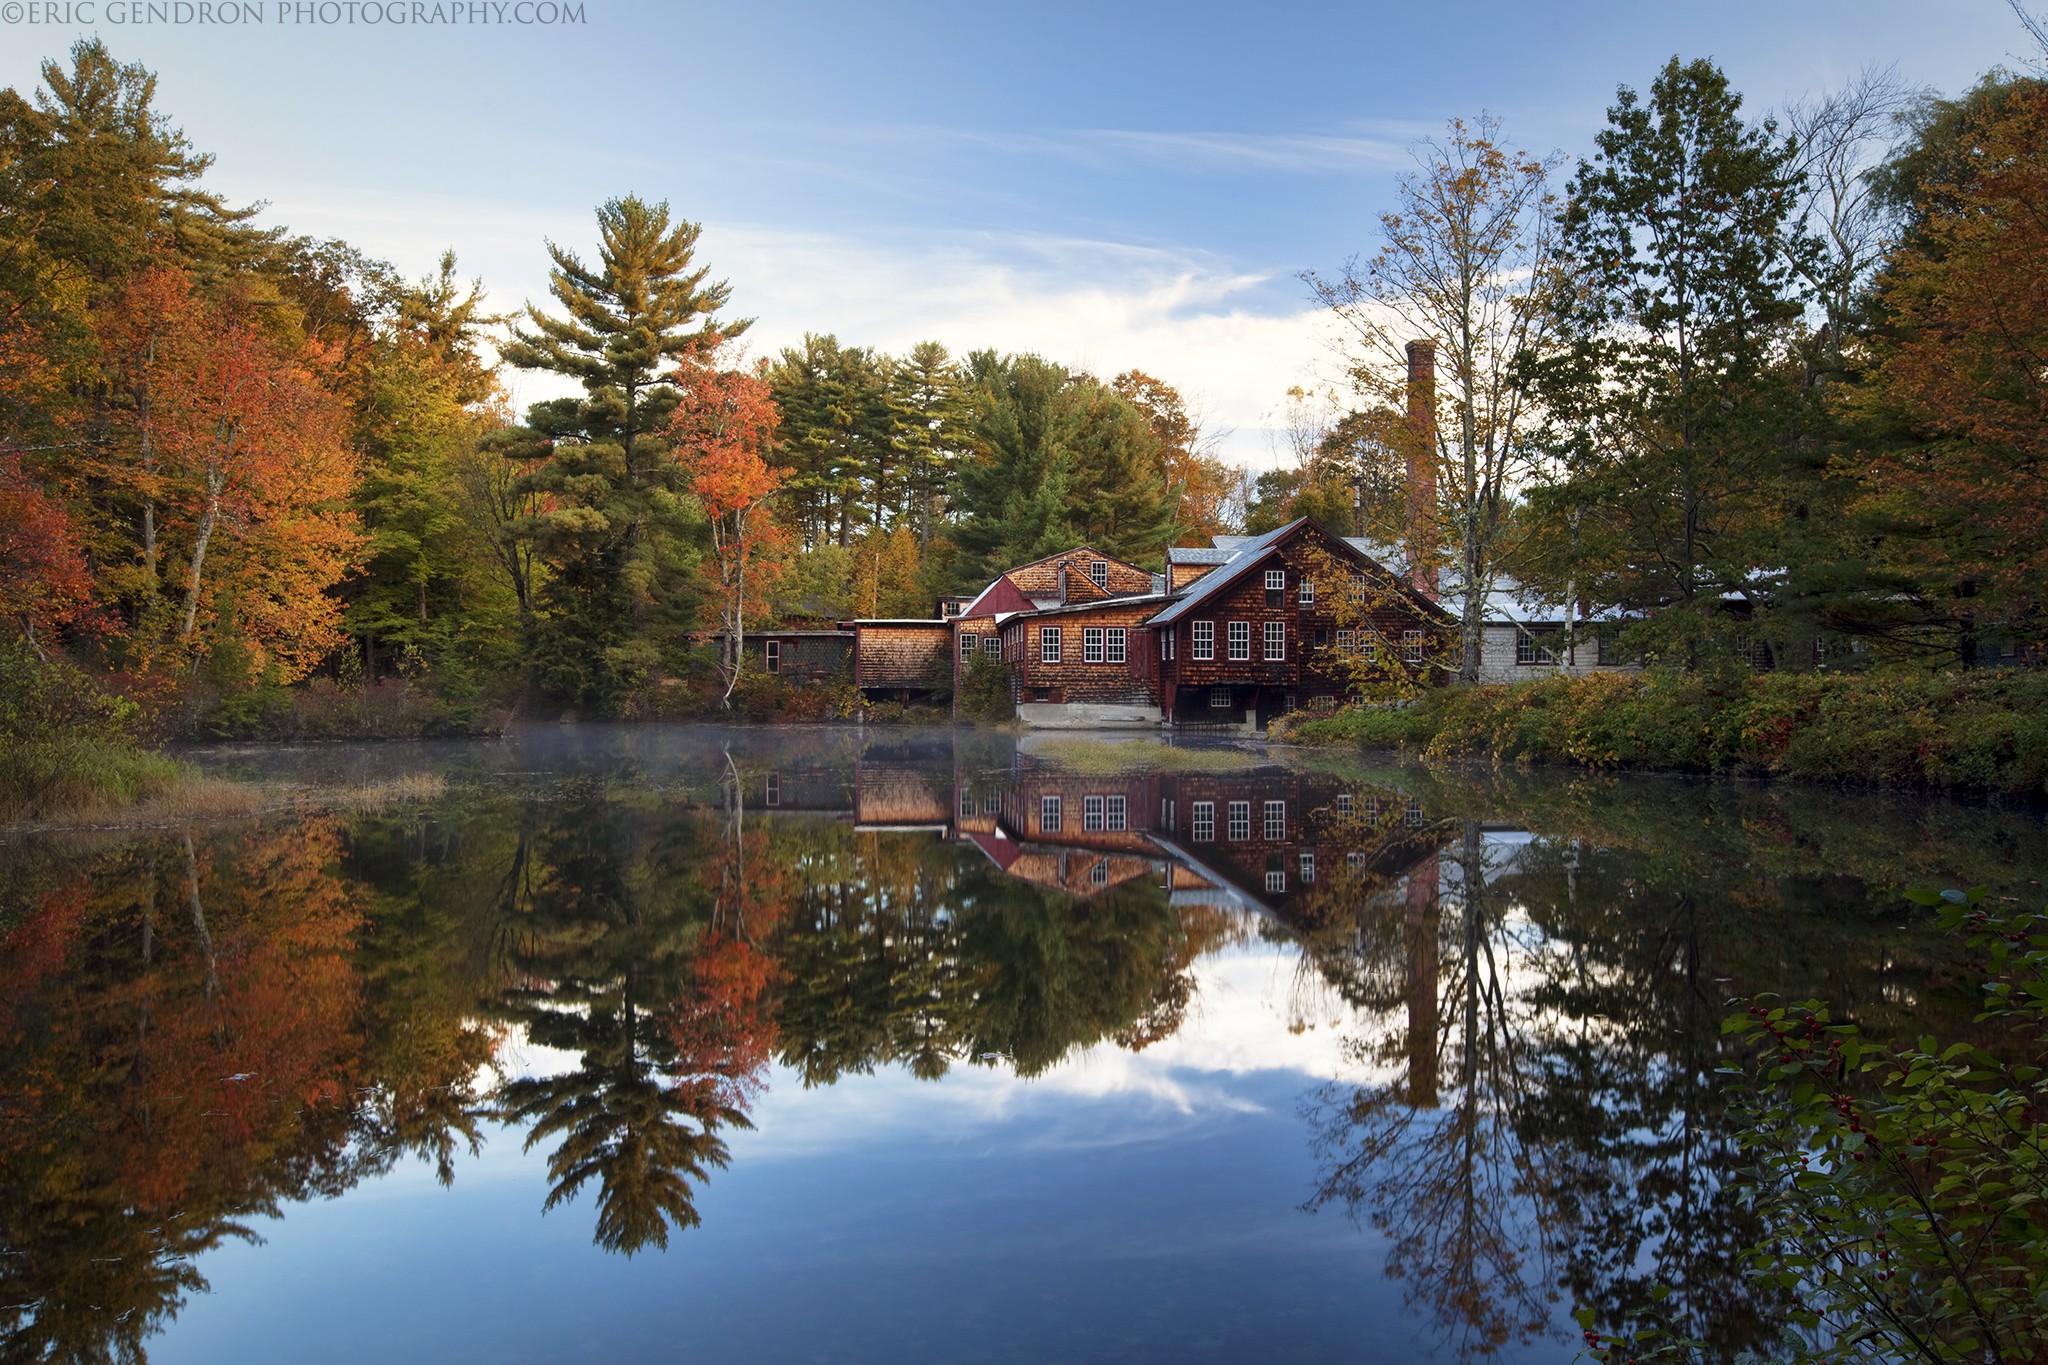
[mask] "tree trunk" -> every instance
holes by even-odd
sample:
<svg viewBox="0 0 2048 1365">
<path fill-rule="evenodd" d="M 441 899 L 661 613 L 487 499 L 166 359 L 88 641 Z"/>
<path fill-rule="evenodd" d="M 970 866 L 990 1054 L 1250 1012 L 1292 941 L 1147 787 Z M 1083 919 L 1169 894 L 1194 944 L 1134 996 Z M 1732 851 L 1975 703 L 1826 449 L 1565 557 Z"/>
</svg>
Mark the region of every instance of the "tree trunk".
<svg viewBox="0 0 2048 1365">
<path fill-rule="evenodd" d="M 220 491 L 224 480 L 216 467 L 209 470 L 207 479 L 208 499 L 195 539 L 190 564 L 181 626 L 178 638 L 181 644 L 188 642 L 194 631 L 204 564 L 211 536 L 218 520 L 220 509 Z"/>
</svg>

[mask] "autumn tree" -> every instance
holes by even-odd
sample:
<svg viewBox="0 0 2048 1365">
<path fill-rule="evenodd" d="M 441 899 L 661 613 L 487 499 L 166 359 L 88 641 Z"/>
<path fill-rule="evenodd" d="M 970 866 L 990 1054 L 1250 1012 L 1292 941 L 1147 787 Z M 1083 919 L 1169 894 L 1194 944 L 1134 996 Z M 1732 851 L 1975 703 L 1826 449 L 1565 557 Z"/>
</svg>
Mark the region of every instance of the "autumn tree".
<svg viewBox="0 0 2048 1365">
<path fill-rule="evenodd" d="M 1545 444 L 1558 456 L 1561 478 L 1536 504 L 1553 523 L 1576 519 L 1571 562 L 1552 566 L 1549 585 L 1654 615 L 1669 649 L 1695 659 L 1724 594 L 1760 594 L 1773 560 L 1784 436 L 1801 409 L 1783 370 L 1805 295 L 1803 260 L 1814 248 L 1796 226 L 1800 183 L 1792 146 L 1769 119 L 1747 124 L 1725 76 L 1712 62 L 1671 59 L 1652 84 L 1647 99 L 1622 87 L 1591 159 L 1582 161 L 1566 192 L 1551 302 L 1552 342 L 1523 369 L 1546 416 Z"/>
<path fill-rule="evenodd" d="M 1926 211 L 1885 266 L 1877 285 L 1884 314 L 1867 383 L 1844 400 L 1874 440 L 1862 455 L 1868 510 L 1882 513 L 1893 525 L 1881 553 L 1907 575 L 1935 633 L 1965 666 L 1975 660 L 1977 632 L 1990 627 L 2020 638 L 2042 639 L 2042 575 L 2048 559 L 2043 510 L 2048 504 L 2042 461 L 2048 450 L 2048 126 L 2048 84 L 2011 83 L 1958 119 L 1960 136 L 1934 157 L 1922 200 Z"/>
<path fill-rule="evenodd" d="M 1550 164 L 1504 143 L 1498 120 L 1484 115 L 1472 124 L 1453 119 L 1443 139 L 1423 142 L 1416 151 L 1417 168 L 1398 183 L 1398 206 L 1379 218 L 1383 245 L 1363 264 L 1354 260 L 1335 278 L 1307 277 L 1317 296 L 1344 325 L 1346 367 L 1364 407 L 1407 414 L 1408 428 L 1392 427 L 1395 440 L 1353 444 L 1354 458 L 1392 454 L 1410 478 L 1410 496 L 1398 504 L 1400 523 L 1360 528 L 1388 544 L 1406 543 L 1411 569 L 1436 582 L 1440 562 L 1453 571 L 1442 589 L 1460 604 L 1464 681 L 1476 682 L 1489 595 L 1514 561 L 1517 542 L 1511 508 L 1538 459 L 1531 439 L 1536 415 L 1528 391 L 1514 380 L 1516 367 L 1543 346 L 1549 317 L 1536 302 L 1551 248 Z"/>
<path fill-rule="evenodd" d="M 595 266 L 550 241 L 551 291 L 564 316 L 554 316 L 532 305 L 500 354 L 514 367 L 552 372 L 580 381 L 586 396 L 536 404 L 527 421 L 553 450 L 523 487 L 547 498 L 520 527 L 549 567 L 533 642 L 535 680 L 551 695 L 601 714 L 618 711 L 629 688 L 652 664 L 642 627 L 660 611 L 677 609 L 688 476 L 672 454 L 667 429 L 681 397 L 680 378 L 714 336 L 736 337 L 748 323 L 714 321 L 731 292 L 694 261 L 700 226 L 671 219 L 668 206 L 628 196 L 598 209 L 599 257 Z"/>
<path fill-rule="evenodd" d="M 767 502 L 781 481 L 781 473 L 768 463 L 779 418 L 763 364 L 750 374 L 717 366 L 714 352 L 680 374 L 669 435 L 689 475 L 689 488 L 709 521 L 723 630 L 721 669 L 725 686 L 720 702 L 728 708 L 740 672 L 749 604 L 758 608 L 766 596 L 774 568 L 767 556 L 782 540 Z"/>
<path fill-rule="evenodd" d="M 257 670 L 273 667 L 286 682 L 304 675 L 341 641 L 341 604 L 331 590 L 355 564 L 360 538 L 348 501 L 356 479 L 355 461 L 345 442 L 341 407 L 319 382 L 317 355 L 289 354 L 264 332 L 248 301 L 231 295 L 217 302 L 199 295 L 182 271 L 163 264 L 144 271 L 125 288 L 104 319 L 101 336 L 115 373 L 132 397 L 128 420 L 103 459 L 140 513 L 129 530 L 138 573 L 127 577 L 138 658 L 165 645 L 195 658 L 247 638 Z"/>
</svg>

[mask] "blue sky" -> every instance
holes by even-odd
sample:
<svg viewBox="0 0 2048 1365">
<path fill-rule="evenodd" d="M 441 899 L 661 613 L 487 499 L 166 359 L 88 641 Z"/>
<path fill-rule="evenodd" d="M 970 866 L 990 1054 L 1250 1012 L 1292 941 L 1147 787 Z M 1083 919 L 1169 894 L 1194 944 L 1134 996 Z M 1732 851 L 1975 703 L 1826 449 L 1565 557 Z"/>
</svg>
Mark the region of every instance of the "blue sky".
<svg viewBox="0 0 2048 1365">
<path fill-rule="evenodd" d="M 623 192 L 664 199 L 706 227 L 700 257 L 733 283 L 735 311 L 758 318 L 753 349 L 769 353 L 811 329 L 894 349 L 931 336 L 954 348 L 1033 349 L 1106 375 L 1136 365 L 1178 384 L 1244 462 L 1266 464 L 1284 390 L 1326 366 L 1321 330 L 1297 275 L 1367 249 L 1416 138 L 1485 110 L 1532 150 L 1583 154 L 1619 83 L 1643 87 L 1671 54 L 1717 58 L 1757 112 L 1840 83 L 1866 63 L 1897 64 L 1907 78 L 1949 93 L 2026 53 L 2026 38 L 2003 1 L 1652 4 L 888 4 L 645 4 L 584 0 L 581 26 L 428 28 L 282 22 L 270 0 L 261 26 L 117 23 L 103 2 L 90 29 L 160 74 L 159 103 L 218 162 L 212 183 L 302 233 L 339 236 L 418 275 L 449 245 L 503 307 L 545 294 L 543 237 L 587 247 L 593 205 Z M 25 6 L 0 4 L 0 81 L 25 90 L 85 25 L 28 21 Z M 521 402 L 555 391 L 538 377 L 510 377 Z"/>
</svg>

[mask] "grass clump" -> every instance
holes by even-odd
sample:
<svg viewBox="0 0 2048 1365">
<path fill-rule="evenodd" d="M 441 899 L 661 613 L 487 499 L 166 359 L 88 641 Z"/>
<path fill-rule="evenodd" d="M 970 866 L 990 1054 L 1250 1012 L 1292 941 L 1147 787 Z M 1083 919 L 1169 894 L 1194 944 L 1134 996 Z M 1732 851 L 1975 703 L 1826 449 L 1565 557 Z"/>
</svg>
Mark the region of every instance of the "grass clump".
<svg viewBox="0 0 2048 1365">
<path fill-rule="evenodd" d="M 1206 773 L 1241 772 L 1260 765 L 1259 757 L 1232 749 L 1181 747 L 1146 739 L 1114 740 L 1059 738 L 1033 741 L 1028 748 L 1031 754 L 1054 766 L 1086 775 L 1107 775 L 1139 770 L 1175 773 Z"/>
</svg>

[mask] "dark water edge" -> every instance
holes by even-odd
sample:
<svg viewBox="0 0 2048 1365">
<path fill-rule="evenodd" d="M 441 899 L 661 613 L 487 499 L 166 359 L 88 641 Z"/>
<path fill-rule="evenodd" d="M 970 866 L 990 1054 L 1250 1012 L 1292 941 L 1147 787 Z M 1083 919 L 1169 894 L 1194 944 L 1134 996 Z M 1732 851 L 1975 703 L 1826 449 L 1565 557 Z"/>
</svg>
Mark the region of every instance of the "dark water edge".
<svg viewBox="0 0 2048 1365">
<path fill-rule="evenodd" d="M 582 1358 L 878 1360 L 1570 1358 L 1573 1302 L 1618 1314 L 1672 1282 L 1683 1320 L 1728 1358 L 1773 1336 L 1782 1308 L 1744 1278 L 1720 1020 L 1736 997 L 1826 997 L 1876 1036 L 1975 1036 L 1972 964 L 1896 893 L 1907 885 L 1974 885 L 2037 900 L 2048 857 L 2039 810 L 1717 779 L 1406 767 L 1357 755 L 1217 744 L 1148 771 L 1050 761 L 1042 744 L 984 731 L 584 726 L 517 731 L 501 740 L 210 748 L 190 755 L 218 776 L 354 785 L 429 770 L 449 781 L 437 801 L 351 815 L 276 816 L 238 828 L 14 841 L 0 849 L 0 1352 L 16 1358 L 549 1360 Z"/>
</svg>

